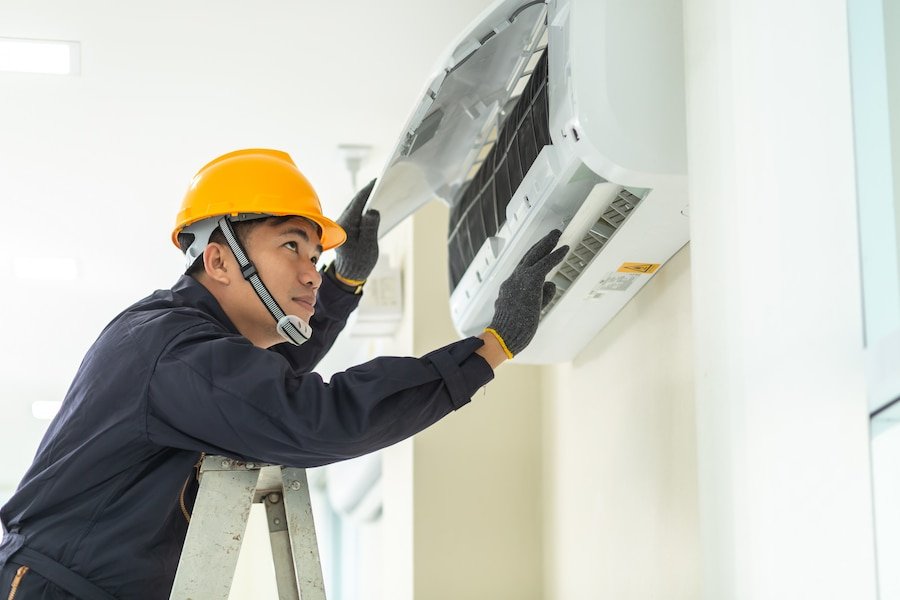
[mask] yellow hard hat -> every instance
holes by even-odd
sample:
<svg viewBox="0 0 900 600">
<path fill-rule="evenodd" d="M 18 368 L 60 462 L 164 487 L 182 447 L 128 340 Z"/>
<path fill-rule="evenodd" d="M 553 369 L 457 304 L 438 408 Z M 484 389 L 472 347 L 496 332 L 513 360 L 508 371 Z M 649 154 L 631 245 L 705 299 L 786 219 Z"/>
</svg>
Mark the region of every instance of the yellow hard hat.
<svg viewBox="0 0 900 600">
<path fill-rule="evenodd" d="M 340 225 L 324 216 L 317 194 L 286 152 L 268 149 L 244 149 L 225 154 L 208 163 L 196 173 L 184 198 L 172 235 L 172 242 L 179 247 L 178 236 L 186 227 L 207 219 L 229 215 L 233 217 L 301 215 L 317 224 L 321 228 L 320 241 L 324 251 L 339 246 L 346 240 L 346 233 Z"/>
</svg>

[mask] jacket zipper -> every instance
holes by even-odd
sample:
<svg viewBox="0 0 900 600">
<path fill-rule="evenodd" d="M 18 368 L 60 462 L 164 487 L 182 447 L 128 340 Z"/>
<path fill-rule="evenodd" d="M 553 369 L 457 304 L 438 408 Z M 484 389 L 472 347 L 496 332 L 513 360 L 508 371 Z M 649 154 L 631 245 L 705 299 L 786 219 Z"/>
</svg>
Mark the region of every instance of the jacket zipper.
<svg viewBox="0 0 900 600">
<path fill-rule="evenodd" d="M 25 566 L 20 566 L 17 571 L 12 582 L 9 595 L 8 596 L 8 600 L 14 600 L 22 580 L 25 574 L 29 571 L 29 567 Z"/>
<path fill-rule="evenodd" d="M 179 504 L 183 515 L 187 523 L 190 524 L 191 515 L 187 510 L 184 497 L 187 487 L 191 479 L 191 474 L 189 474 L 186 479 L 180 493 L 179 500 Z M 194 475 L 199 483 L 199 476 L 200 468 L 205 457 L 205 452 L 201 452 L 198 462 L 194 465 L 195 471 Z"/>
</svg>

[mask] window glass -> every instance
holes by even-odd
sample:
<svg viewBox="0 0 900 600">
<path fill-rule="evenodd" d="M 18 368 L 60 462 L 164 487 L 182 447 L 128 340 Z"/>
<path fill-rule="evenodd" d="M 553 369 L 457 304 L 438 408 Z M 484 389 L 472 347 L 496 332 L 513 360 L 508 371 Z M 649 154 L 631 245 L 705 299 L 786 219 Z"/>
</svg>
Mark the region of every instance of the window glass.
<svg viewBox="0 0 900 600">
<path fill-rule="evenodd" d="M 854 130 L 861 245 L 864 307 L 867 346 L 871 347 L 885 337 L 900 331 L 900 207 L 900 0 L 856 0 L 849 3 L 851 76 L 853 90 Z"/>
</svg>

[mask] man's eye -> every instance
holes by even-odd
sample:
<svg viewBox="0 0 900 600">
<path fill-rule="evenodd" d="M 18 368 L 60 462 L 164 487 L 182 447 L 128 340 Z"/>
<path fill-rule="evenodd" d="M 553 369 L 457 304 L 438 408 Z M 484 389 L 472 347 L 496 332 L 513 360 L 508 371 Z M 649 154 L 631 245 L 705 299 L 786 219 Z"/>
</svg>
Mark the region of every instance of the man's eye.
<svg viewBox="0 0 900 600">
<path fill-rule="evenodd" d="M 313 264 L 317 264 L 319 260 L 319 256 L 313 256 L 311 259 L 311 260 Z"/>
<path fill-rule="evenodd" d="M 296 252 L 298 248 L 297 243 L 292 241 L 288 242 L 287 242 L 283 245 L 286 247 L 290 250 Z"/>
</svg>

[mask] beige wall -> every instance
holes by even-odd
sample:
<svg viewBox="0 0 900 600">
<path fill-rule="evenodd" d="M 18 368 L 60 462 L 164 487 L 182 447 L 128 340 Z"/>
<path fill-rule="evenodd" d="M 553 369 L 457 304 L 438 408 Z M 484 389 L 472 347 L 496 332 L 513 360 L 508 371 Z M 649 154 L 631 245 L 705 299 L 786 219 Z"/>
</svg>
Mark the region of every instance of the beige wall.
<svg viewBox="0 0 900 600">
<path fill-rule="evenodd" d="M 506 364 L 499 369 L 495 380 L 475 395 L 472 403 L 413 439 L 413 503 L 414 593 L 416 599 L 437 600 L 445 598 L 526 600 L 541 597 L 543 583 L 542 554 L 541 409 L 540 402 L 541 368 Z M 446 246 L 447 208 L 434 203 L 414 215 L 411 283 L 413 287 L 414 354 L 420 355 L 458 338 L 449 317 Z"/>
<path fill-rule="evenodd" d="M 468 407 L 416 437 L 414 444 L 414 588 L 416 599 L 537 599 L 542 597 L 542 512 L 539 378 L 539 369 L 509 366 Z"/>
<path fill-rule="evenodd" d="M 550 367 L 507 364 L 498 369 L 497 378 L 475 397 L 471 404 L 413 439 L 413 584 L 415 599 L 468 598 L 618 598 L 696 599 L 699 595 L 699 547 L 691 343 L 690 249 L 679 252 L 572 363 Z M 410 273 L 414 353 L 420 354 L 456 338 L 448 315 L 445 247 L 446 209 L 435 203 L 414 216 Z"/>
<path fill-rule="evenodd" d="M 685 600 L 699 597 L 699 550 L 691 330 L 690 249 L 682 248 L 572 363 L 550 368 L 544 384 L 546 518 L 546 598 L 573 600 L 592 598 Z"/>
</svg>

